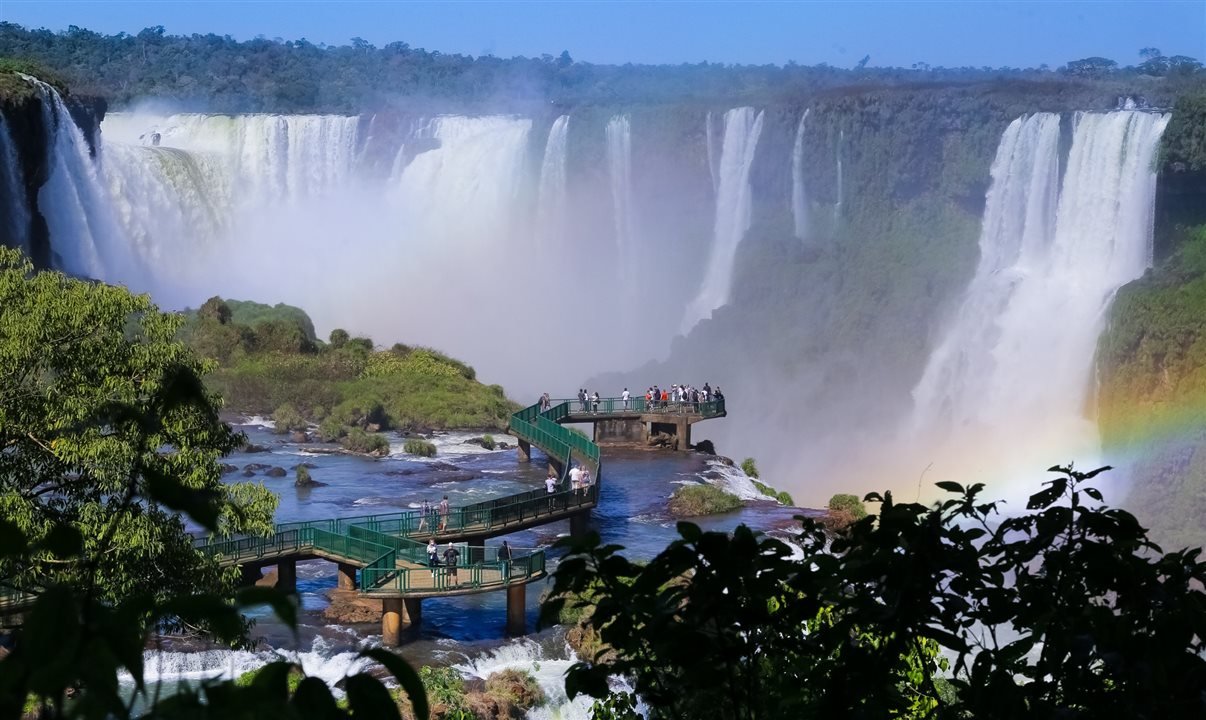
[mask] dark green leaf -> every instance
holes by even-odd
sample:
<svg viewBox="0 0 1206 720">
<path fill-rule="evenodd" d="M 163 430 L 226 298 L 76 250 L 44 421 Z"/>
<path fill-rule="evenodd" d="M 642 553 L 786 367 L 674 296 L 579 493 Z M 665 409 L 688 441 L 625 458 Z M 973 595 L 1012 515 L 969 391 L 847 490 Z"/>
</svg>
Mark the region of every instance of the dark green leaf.
<svg viewBox="0 0 1206 720">
<path fill-rule="evenodd" d="M 290 701 L 290 705 L 298 716 L 315 720 L 334 720 L 341 716 L 336 702 L 325 682 L 315 677 L 307 677 L 302 679 Z"/>
<path fill-rule="evenodd" d="M 428 705 L 424 686 L 415 670 L 402 658 L 382 648 L 373 648 L 362 653 L 362 655 L 383 665 L 395 678 L 410 698 L 418 720 L 426 720 L 429 714 Z"/>
<path fill-rule="evenodd" d="M 82 552 L 83 539 L 81 534 L 75 527 L 65 524 L 56 524 L 42 541 L 38 544 L 40 549 L 44 549 L 60 559 L 65 559 L 78 556 Z"/>
<path fill-rule="evenodd" d="M 345 683 L 352 718 L 370 720 L 400 720 L 399 709 L 389 693 L 379 680 L 369 675 L 361 673 L 347 677 Z"/>
</svg>

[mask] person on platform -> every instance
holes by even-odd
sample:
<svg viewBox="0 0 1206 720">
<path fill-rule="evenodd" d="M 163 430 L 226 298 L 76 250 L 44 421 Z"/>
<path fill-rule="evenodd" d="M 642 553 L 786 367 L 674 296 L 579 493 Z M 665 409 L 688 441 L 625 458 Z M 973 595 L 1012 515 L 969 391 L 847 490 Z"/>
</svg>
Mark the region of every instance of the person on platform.
<svg viewBox="0 0 1206 720">
<path fill-rule="evenodd" d="M 428 517 L 431 513 L 431 504 L 427 499 L 423 499 L 422 506 L 420 512 L 420 519 L 417 532 L 422 532 L 427 521 Z"/>
<path fill-rule="evenodd" d="M 553 469 L 550 467 L 546 480 L 546 493 L 549 499 L 549 509 L 550 511 L 554 510 L 555 501 L 554 496 L 557 490 L 558 480 Z"/>
<path fill-rule="evenodd" d="M 597 414 L 599 411 L 599 407 L 601 398 L 598 391 L 594 391 L 592 398 L 593 413 Z"/>
<path fill-rule="evenodd" d="M 439 510 L 440 522 L 439 531 L 444 532 L 447 526 L 449 511 L 448 495 L 445 495 L 439 505 Z"/>
<path fill-rule="evenodd" d="M 439 564 L 438 549 L 434 540 L 435 539 L 430 539 L 426 549 L 427 551 L 429 566 L 431 569 L 431 574 L 434 581 Z"/>
<path fill-rule="evenodd" d="M 505 539 L 498 551 L 497 556 L 498 561 L 503 563 L 502 574 L 504 578 L 509 578 L 510 574 L 510 564 L 512 557 L 512 550 Z"/>
<path fill-rule="evenodd" d="M 579 463 L 578 465 L 574 465 L 570 472 L 571 487 L 577 496 L 582 486 L 582 475 L 583 471 L 581 466 Z"/>
<path fill-rule="evenodd" d="M 625 387 L 621 395 L 623 403 L 623 407 L 626 412 L 630 408 L 630 395 L 629 390 Z"/>
<path fill-rule="evenodd" d="M 447 547 L 443 554 L 444 564 L 448 569 L 448 573 L 451 579 L 453 585 L 459 585 L 457 573 L 457 567 L 460 553 L 450 541 Z"/>
</svg>

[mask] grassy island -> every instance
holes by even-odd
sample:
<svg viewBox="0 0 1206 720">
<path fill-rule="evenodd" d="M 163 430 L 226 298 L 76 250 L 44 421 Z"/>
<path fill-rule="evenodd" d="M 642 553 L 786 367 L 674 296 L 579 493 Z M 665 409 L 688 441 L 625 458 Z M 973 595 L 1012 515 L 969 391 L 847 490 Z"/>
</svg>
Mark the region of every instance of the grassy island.
<svg viewBox="0 0 1206 720">
<path fill-rule="evenodd" d="M 309 424 L 320 424 L 320 438 L 333 442 L 353 436 L 356 445 L 362 431 L 373 433 L 381 430 L 502 427 L 517 406 L 506 398 L 501 386 L 480 384 L 472 367 L 433 349 L 396 344 L 387 350 L 377 349 L 370 338 L 352 337 L 342 329 L 333 330 L 326 343 L 317 338 L 310 318 L 299 308 L 281 304 L 273 306 L 252 302 L 230 301 L 214 297 L 197 310 L 188 312 L 179 336 L 199 354 L 216 362 L 218 367 L 206 378 L 210 386 L 224 397 L 228 408 L 239 412 L 276 417 L 283 430 L 302 430 Z"/>
</svg>

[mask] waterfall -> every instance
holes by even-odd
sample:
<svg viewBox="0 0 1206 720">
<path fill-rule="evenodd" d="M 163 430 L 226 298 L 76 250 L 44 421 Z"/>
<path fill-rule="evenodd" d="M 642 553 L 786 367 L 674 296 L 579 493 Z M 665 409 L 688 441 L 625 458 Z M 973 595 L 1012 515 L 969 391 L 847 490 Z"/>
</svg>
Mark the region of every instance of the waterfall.
<svg viewBox="0 0 1206 720">
<path fill-rule="evenodd" d="M 915 391 L 914 429 L 971 456 L 970 438 L 978 438 L 1000 449 L 1001 458 L 978 458 L 993 464 L 1026 463 L 1019 469 L 1033 471 L 1075 458 L 1095 460 L 1099 451 L 1095 425 L 1086 415 L 1095 347 L 1114 294 L 1120 286 L 1140 276 L 1150 262 L 1155 186 L 1153 160 L 1168 116 L 1133 111 L 1075 115 L 1066 172 L 1059 190 L 1059 116 L 1043 113 L 1015 120 L 1003 134 L 992 170 L 980 241 L 981 259 L 961 305 L 933 354 Z"/>
<path fill-rule="evenodd" d="M 20 164 L 20 157 L 4 117 L 0 113 L 0 199 L 4 199 L 3 216 L 0 220 L 0 246 L 15 248 L 29 254 L 29 233 L 30 217 Z"/>
<path fill-rule="evenodd" d="M 110 199 L 91 156 L 88 144 L 81 130 L 74 122 L 58 91 L 48 84 L 29 76 L 24 76 L 40 93 L 45 127 L 51 135 L 48 151 L 49 176 L 38 192 L 38 208 L 46 220 L 54 251 L 62 269 L 73 274 L 102 279 L 135 275 L 116 219 L 113 214 Z M 70 243 L 55 244 L 56 239 L 65 240 L 70 239 Z"/>
<path fill-rule="evenodd" d="M 843 202 L 844 182 L 843 173 L 842 150 L 844 143 L 844 129 L 839 131 L 839 139 L 836 154 L 836 201 L 833 210 L 833 231 L 836 233 L 839 223 L 841 210 Z"/>
<path fill-rule="evenodd" d="M 617 276 L 625 289 L 629 289 L 637 270 L 633 253 L 634 237 L 633 201 L 631 179 L 631 136 L 630 121 L 628 115 L 612 116 L 606 127 L 610 183 L 614 212 L 615 235 L 617 251 Z"/>
<path fill-rule="evenodd" d="M 751 106 L 730 109 L 724 116 L 724 139 L 722 145 L 713 239 L 708 263 L 698 294 L 686 309 L 681 328 L 684 334 L 728 300 L 736 251 L 750 225 L 752 192 L 749 177 L 763 123 L 764 113 L 755 111 Z"/>
<path fill-rule="evenodd" d="M 537 229 L 546 241 L 560 237 L 564 229 L 566 196 L 567 192 L 567 142 L 569 115 L 562 115 L 555 120 L 550 128 L 542 162 L 538 194 L 537 212 L 538 218 Z"/>
<path fill-rule="evenodd" d="M 811 109 L 806 109 L 798 124 L 792 155 L 792 208 L 795 231 L 795 236 L 800 239 L 804 239 L 807 228 L 806 203 L 804 184 L 804 135 L 806 122 Z"/>
<path fill-rule="evenodd" d="M 715 146 L 716 133 L 713 113 L 710 110 L 706 115 L 705 129 L 706 137 L 706 147 L 708 167 L 711 179 L 714 194 L 718 192 L 719 184 L 719 164 L 720 158 Z"/>
</svg>

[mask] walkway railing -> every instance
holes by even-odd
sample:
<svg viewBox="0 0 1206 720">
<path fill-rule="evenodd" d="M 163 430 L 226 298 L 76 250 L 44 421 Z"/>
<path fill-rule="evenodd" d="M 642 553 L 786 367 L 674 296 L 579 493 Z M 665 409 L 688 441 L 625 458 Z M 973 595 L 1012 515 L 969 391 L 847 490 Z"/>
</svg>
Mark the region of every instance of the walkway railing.
<svg viewBox="0 0 1206 720">
<path fill-rule="evenodd" d="M 687 414 L 714 417 L 726 414 L 724 398 L 702 402 L 646 400 L 643 395 L 630 397 L 627 401 L 620 397 L 600 398 L 597 403 L 590 399 L 583 401 L 576 398 L 550 400 L 554 409 L 562 405 L 567 406 L 567 411 L 559 416 L 593 414 L 603 415 L 610 414 L 622 415 L 631 414 L 663 413 L 681 415 Z M 548 411 L 545 416 L 551 416 Z"/>
</svg>

